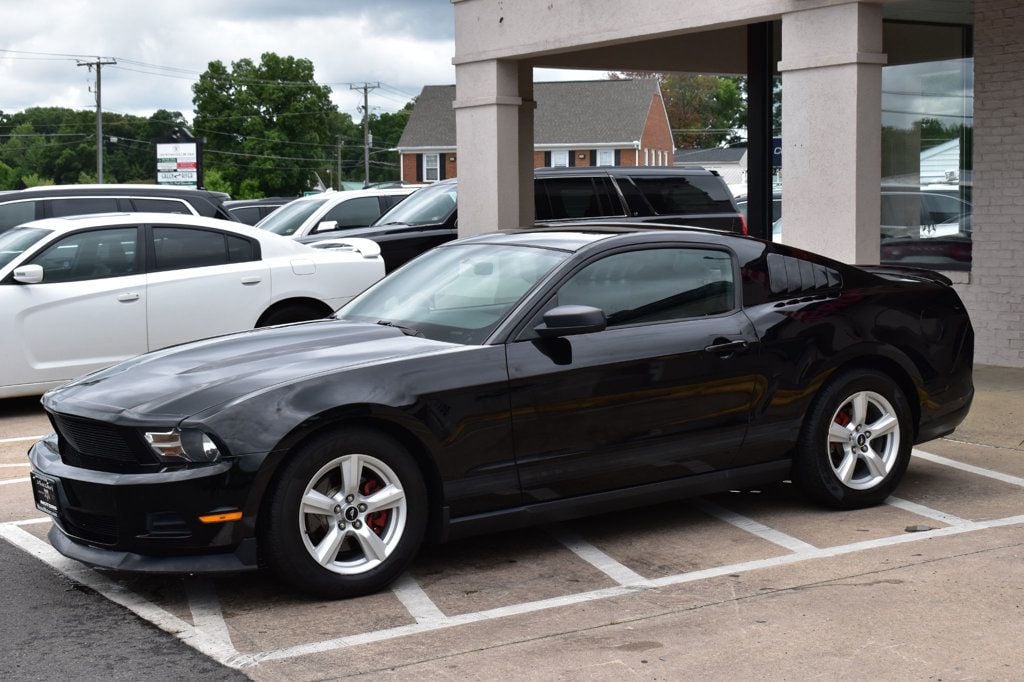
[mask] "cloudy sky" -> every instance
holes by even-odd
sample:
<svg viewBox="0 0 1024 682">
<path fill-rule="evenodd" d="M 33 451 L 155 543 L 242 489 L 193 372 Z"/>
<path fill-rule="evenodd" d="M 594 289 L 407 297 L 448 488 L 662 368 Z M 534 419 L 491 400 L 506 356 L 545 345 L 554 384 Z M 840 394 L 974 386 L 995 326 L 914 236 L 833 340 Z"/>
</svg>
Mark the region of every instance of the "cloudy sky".
<svg viewBox="0 0 1024 682">
<path fill-rule="evenodd" d="M 227 63 L 246 57 L 256 60 L 266 51 L 310 59 L 314 63 L 317 82 L 332 86 L 335 104 L 358 120 L 358 94 L 349 90 L 348 82 L 381 81 L 382 87 L 371 94 L 371 105 L 379 112 L 399 109 L 426 84 L 454 83 L 453 10 L 449 0 L 175 0 L 58 0 L 0 0 L 0 105 L 1 111 L 12 112 L 35 106 L 94 107 L 91 73 L 66 54 L 119 59 L 118 65 L 103 67 L 103 110 L 146 115 L 158 109 L 177 110 L 192 118 L 191 86 L 212 59 Z M 536 80 L 601 77 L 591 72 L 537 70 Z"/>
</svg>

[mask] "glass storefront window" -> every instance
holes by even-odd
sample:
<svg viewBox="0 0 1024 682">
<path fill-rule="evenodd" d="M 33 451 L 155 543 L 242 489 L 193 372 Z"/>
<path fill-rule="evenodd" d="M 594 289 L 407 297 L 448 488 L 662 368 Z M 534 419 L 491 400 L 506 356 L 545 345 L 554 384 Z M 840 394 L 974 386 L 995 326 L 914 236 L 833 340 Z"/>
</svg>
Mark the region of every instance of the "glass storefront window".
<svg viewBox="0 0 1024 682">
<path fill-rule="evenodd" d="M 971 261 L 971 146 L 973 123 L 973 64 L 971 27 L 897 22 L 885 22 L 885 49 L 889 64 L 882 69 L 881 263 L 945 270 L 969 270 Z"/>
</svg>

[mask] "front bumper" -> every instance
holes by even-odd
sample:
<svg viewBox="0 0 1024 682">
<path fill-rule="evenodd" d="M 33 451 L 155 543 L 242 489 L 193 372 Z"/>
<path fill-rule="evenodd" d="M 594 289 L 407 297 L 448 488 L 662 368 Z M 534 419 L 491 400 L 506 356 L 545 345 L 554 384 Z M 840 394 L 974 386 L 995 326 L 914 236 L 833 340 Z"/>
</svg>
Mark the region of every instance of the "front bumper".
<svg viewBox="0 0 1024 682">
<path fill-rule="evenodd" d="M 124 474 L 104 472 L 70 466 L 63 462 L 51 439 L 34 444 L 28 454 L 34 472 L 54 481 L 59 502 L 54 526 L 49 535 L 50 543 L 62 554 L 90 565 L 117 570 L 168 573 L 243 571 L 257 568 L 255 509 L 247 509 L 250 489 L 263 456 L 251 456 L 229 459 L 209 466 L 156 473 Z M 227 510 L 243 510 L 242 520 L 224 523 L 203 524 L 198 517 Z"/>
</svg>

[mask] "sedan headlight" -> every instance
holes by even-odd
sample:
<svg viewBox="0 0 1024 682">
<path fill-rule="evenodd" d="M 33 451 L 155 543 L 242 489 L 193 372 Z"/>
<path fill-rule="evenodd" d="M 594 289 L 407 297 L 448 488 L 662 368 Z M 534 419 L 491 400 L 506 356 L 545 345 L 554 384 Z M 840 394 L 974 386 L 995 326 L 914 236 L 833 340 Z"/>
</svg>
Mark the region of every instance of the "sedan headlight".
<svg viewBox="0 0 1024 682">
<path fill-rule="evenodd" d="M 196 429 L 186 429 L 180 430 L 175 428 L 165 432 L 154 431 L 144 432 L 144 438 L 161 461 L 167 463 L 208 463 L 216 461 L 221 455 L 219 448 L 209 435 Z"/>
</svg>

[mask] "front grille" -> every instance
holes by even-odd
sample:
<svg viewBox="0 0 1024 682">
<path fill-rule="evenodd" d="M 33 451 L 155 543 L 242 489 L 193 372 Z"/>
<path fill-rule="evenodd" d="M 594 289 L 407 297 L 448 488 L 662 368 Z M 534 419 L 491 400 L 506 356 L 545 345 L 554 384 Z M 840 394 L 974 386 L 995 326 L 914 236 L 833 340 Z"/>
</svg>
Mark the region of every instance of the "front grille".
<svg viewBox="0 0 1024 682">
<path fill-rule="evenodd" d="M 102 544 L 111 545 L 116 544 L 118 538 L 116 517 L 88 512 L 71 508 L 65 508 L 61 510 L 62 524 L 68 533 L 81 539 Z"/>
<path fill-rule="evenodd" d="M 58 436 L 59 451 L 63 462 L 71 466 L 104 471 L 119 472 L 141 471 L 147 465 L 156 464 L 154 456 L 137 430 L 98 421 L 54 413 L 50 417 Z"/>
</svg>

